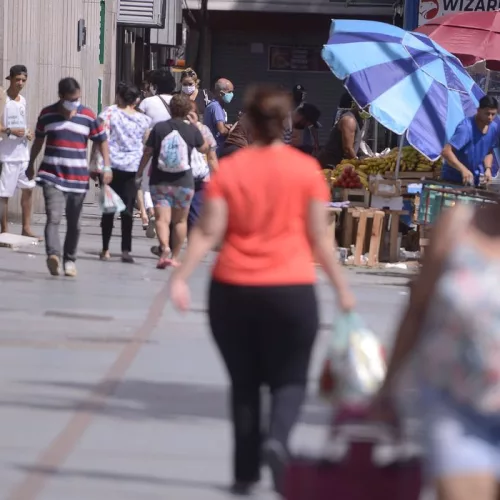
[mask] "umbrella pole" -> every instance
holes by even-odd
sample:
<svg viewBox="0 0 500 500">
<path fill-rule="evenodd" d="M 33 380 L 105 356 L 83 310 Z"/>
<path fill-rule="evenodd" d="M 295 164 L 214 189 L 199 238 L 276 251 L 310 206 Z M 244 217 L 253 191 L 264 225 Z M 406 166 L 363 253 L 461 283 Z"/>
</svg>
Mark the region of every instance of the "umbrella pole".
<svg viewBox="0 0 500 500">
<path fill-rule="evenodd" d="M 491 71 L 487 69 L 486 72 L 485 86 L 484 91 L 486 93 L 488 92 L 490 81 Z"/>
<path fill-rule="evenodd" d="M 398 153 L 395 171 L 395 178 L 398 179 L 400 170 L 400 165 L 402 156 L 402 152 L 404 141 L 404 134 L 402 134 L 399 139 Z"/>
</svg>

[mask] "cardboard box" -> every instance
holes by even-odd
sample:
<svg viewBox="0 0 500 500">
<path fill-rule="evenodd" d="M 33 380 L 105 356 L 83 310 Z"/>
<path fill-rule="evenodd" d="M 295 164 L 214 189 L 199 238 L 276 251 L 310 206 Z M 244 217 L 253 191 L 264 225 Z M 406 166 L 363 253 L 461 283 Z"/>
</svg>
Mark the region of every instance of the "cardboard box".
<svg viewBox="0 0 500 500">
<path fill-rule="evenodd" d="M 391 197 L 399 197 L 401 194 L 401 180 L 374 179 L 370 181 L 370 192 L 375 196 L 379 196 L 388 198 Z"/>
<path fill-rule="evenodd" d="M 403 196 L 393 197 L 384 197 L 380 196 L 372 195 L 371 202 L 371 208 L 381 209 L 398 210 L 403 210 Z"/>
</svg>

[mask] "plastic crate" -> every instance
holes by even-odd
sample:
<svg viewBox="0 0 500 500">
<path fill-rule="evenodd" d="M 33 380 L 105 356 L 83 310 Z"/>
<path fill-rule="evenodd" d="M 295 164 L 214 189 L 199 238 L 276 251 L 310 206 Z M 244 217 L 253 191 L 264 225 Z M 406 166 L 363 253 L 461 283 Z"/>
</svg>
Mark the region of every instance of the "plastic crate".
<svg viewBox="0 0 500 500">
<path fill-rule="evenodd" d="M 479 206 L 483 206 L 488 203 L 498 203 L 500 199 L 498 194 L 479 189 L 462 186 L 451 185 L 432 181 L 428 181 L 423 184 L 418 213 L 417 223 L 423 225 L 429 225 L 434 224 L 444 209 L 453 207 L 458 203 Z"/>
</svg>

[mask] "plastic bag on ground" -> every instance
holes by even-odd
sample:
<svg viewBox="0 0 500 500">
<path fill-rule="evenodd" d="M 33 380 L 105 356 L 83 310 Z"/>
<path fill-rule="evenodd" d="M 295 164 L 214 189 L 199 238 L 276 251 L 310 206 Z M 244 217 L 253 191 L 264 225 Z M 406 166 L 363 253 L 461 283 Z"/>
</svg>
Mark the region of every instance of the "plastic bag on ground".
<svg viewBox="0 0 500 500">
<path fill-rule="evenodd" d="M 106 185 L 101 189 L 99 199 L 99 203 L 102 214 L 110 214 L 119 213 L 126 210 L 126 206 L 122 200 L 110 186 Z"/>
<path fill-rule="evenodd" d="M 341 314 L 337 320 L 331 337 L 327 354 L 320 379 L 320 392 L 321 396 L 342 405 L 362 406 L 367 404 L 380 388 L 386 373 L 386 363 L 384 350 L 382 344 L 374 333 L 364 325 L 359 315 L 352 313 Z"/>
</svg>

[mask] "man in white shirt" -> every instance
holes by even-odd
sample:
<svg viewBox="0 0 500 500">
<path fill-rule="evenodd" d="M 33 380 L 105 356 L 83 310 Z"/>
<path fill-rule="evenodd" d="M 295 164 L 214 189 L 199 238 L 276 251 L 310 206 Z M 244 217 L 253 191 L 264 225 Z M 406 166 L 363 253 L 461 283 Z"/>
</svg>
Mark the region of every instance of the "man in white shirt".
<svg viewBox="0 0 500 500">
<path fill-rule="evenodd" d="M 13 196 L 16 188 L 22 189 L 21 205 L 22 209 L 22 235 L 34 237 L 31 228 L 32 191 L 35 186 L 35 181 L 27 179 L 26 172 L 29 161 L 29 151 L 28 142 L 34 138 L 27 125 L 26 100 L 20 93 L 26 85 L 27 77 L 27 68 L 23 65 L 16 65 L 11 68 L 8 78 L 10 85 L 6 92 L 5 100 L 6 100 L 2 119 L 0 123 L 0 161 L 1 165 L 0 182 L 0 200 L 1 232 L 8 232 L 7 209 L 8 199 Z"/>
<path fill-rule="evenodd" d="M 139 109 L 152 120 L 151 129 L 158 123 L 172 119 L 171 118 L 169 107 L 173 92 L 175 91 L 176 83 L 174 78 L 170 71 L 163 69 L 152 71 L 149 77 L 149 91 L 150 97 L 146 97 L 139 105 Z M 153 238 L 156 236 L 155 231 L 155 224 L 154 209 L 149 188 L 149 174 L 148 176 L 149 166 L 142 178 L 142 183 L 141 188 L 143 192 L 144 200 L 144 205 L 149 217 L 149 223 L 145 234 L 149 238 Z"/>
</svg>

